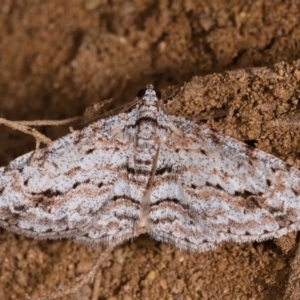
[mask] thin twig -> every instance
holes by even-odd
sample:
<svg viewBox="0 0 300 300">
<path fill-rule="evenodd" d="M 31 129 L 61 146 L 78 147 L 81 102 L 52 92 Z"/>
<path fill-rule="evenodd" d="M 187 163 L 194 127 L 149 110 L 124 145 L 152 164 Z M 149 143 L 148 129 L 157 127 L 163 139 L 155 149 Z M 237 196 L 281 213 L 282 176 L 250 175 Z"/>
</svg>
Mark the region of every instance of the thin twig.
<svg viewBox="0 0 300 300">
<path fill-rule="evenodd" d="M 68 287 L 64 286 L 60 287 L 57 291 L 52 292 L 45 296 L 37 298 L 32 298 L 27 295 L 26 294 L 26 299 L 29 300 L 52 300 L 65 295 L 77 292 L 82 286 L 93 280 L 93 279 L 98 268 L 111 252 L 113 249 L 113 247 L 107 247 L 104 252 L 102 252 L 100 256 L 97 260 L 95 264 L 89 272 L 77 278 L 79 281 L 77 284 L 72 287 Z"/>
<path fill-rule="evenodd" d="M 46 137 L 46 136 L 39 132 L 35 129 L 23 124 L 18 121 L 13 121 L 7 120 L 3 118 L 0 118 L 0 125 L 4 125 L 15 130 L 17 130 L 30 135 L 34 137 L 37 141 L 45 144 L 48 145 L 52 142 L 50 138 Z"/>
</svg>

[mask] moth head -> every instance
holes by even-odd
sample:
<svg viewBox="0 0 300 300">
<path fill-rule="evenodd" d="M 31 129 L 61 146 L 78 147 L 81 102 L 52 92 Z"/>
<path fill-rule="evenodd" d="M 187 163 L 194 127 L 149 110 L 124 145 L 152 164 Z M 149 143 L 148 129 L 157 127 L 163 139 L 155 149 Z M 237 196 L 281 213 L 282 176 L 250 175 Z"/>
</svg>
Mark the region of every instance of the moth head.
<svg viewBox="0 0 300 300">
<path fill-rule="evenodd" d="M 161 94 L 159 91 L 155 90 L 153 85 L 151 84 L 150 84 L 146 86 L 147 87 L 138 91 L 137 96 L 140 100 L 144 100 L 145 102 L 145 104 L 152 105 L 156 103 L 157 101 L 161 99 Z"/>
</svg>

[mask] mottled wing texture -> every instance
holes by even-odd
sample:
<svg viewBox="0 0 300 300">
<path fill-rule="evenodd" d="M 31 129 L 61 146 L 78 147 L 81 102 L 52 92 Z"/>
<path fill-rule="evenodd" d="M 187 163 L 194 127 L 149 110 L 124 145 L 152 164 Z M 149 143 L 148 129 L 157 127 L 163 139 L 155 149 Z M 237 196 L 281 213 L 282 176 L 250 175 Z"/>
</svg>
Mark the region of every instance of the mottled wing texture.
<svg viewBox="0 0 300 300">
<path fill-rule="evenodd" d="M 126 179 L 126 173 L 123 166 L 132 155 L 128 138 L 124 132 L 130 114 L 121 114 L 94 123 L 81 130 L 75 131 L 55 141 L 48 147 L 24 155 L 14 160 L 6 167 L 0 168 L 0 225 L 17 233 L 37 238 L 52 238 L 73 237 L 89 244 L 106 243 L 112 244 L 132 236 L 134 221 L 139 215 L 138 207 L 131 201 L 126 200 L 131 197 L 132 189 Z"/>
<path fill-rule="evenodd" d="M 175 117 L 168 117 L 170 135 L 161 146 L 157 169 L 151 197 L 150 224 L 149 233 L 155 238 L 159 240 L 172 243 L 181 248 L 196 251 L 203 251 L 215 248 L 221 241 L 233 241 L 237 242 L 258 241 L 281 236 L 291 231 L 300 230 L 300 172 L 274 157 L 206 127 L 184 119 Z"/>
<path fill-rule="evenodd" d="M 223 241 L 247 242 L 279 237 L 289 232 L 300 229 L 300 172 L 275 157 L 250 147 L 234 139 L 185 119 L 166 115 L 159 107 L 157 92 L 150 87 L 138 93 L 142 102 L 132 110 L 94 123 L 79 131 L 74 132 L 54 142 L 48 147 L 29 153 L 14 160 L 6 168 L 0 168 L 0 225 L 18 233 L 37 238 L 54 238 L 72 237 L 77 241 L 92 245 L 103 244 L 114 245 L 146 231 L 158 240 L 172 243 L 180 248 L 195 251 L 204 251 L 214 248 Z"/>
</svg>

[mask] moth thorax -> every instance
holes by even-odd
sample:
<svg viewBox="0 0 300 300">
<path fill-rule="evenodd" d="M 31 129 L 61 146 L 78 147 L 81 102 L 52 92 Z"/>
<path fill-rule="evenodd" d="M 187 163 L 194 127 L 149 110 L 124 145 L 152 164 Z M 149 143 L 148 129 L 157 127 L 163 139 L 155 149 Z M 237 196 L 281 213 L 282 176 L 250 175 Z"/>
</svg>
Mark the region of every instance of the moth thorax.
<svg viewBox="0 0 300 300">
<path fill-rule="evenodd" d="M 139 118 L 149 119 L 149 121 L 153 120 L 153 121 L 157 119 L 158 107 L 156 106 L 150 105 L 152 106 L 144 105 L 140 108 L 139 113 Z"/>
</svg>

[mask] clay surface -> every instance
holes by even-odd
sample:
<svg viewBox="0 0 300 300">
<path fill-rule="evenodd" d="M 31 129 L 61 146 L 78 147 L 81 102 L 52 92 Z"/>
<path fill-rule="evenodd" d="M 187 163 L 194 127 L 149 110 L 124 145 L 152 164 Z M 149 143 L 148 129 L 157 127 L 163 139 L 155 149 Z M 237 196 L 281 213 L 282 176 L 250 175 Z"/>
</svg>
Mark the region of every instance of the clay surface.
<svg viewBox="0 0 300 300">
<path fill-rule="evenodd" d="M 14 0 L 2 0 L 0 10 L 0 116 L 13 120 L 60 119 L 82 114 L 86 107 L 106 99 L 115 98 L 106 111 L 133 100 L 137 91 L 148 83 L 152 83 L 164 93 L 165 111 L 205 122 L 213 128 L 276 156 L 300 169 L 300 109 L 300 78 L 299 42 L 300 34 L 300 5 L 293 1 L 210 1 L 138 1 L 76 0 L 72 1 Z M 65 296 L 63 299 L 239 299 L 299 299 L 299 253 L 295 234 L 279 240 L 252 244 L 224 244 L 215 251 L 198 254 L 182 252 L 171 246 L 156 242 L 146 235 L 118 246 L 99 269 L 95 281 L 81 289 L 77 294 Z M 76 277 L 89 271 L 101 250 L 75 244 L 71 240 L 53 241 L 35 241 L 0 229 L 0 299 L 24 299 L 25 293 L 39 297 L 57 288 L 61 283 L 73 286 Z M 4 165 L 14 158 L 33 149 L 36 145 L 33 138 L 1 126 L 0 131 L 0 165 Z M 41 132 L 53 139 L 68 133 L 68 127 L 44 127 Z"/>
</svg>

